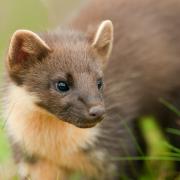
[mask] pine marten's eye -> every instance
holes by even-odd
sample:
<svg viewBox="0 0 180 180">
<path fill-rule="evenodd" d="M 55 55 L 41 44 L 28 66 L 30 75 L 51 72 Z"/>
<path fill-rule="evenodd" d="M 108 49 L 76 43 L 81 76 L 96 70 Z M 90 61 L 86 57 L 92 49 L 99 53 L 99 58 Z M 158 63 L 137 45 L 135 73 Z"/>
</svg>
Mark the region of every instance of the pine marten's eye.
<svg viewBox="0 0 180 180">
<path fill-rule="evenodd" d="M 58 91 L 63 92 L 69 91 L 70 88 L 67 82 L 64 81 L 60 81 L 56 83 L 56 88 Z"/>
<path fill-rule="evenodd" d="M 97 85 L 98 89 L 101 89 L 103 85 L 103 81 L 104 80 L 101 79 L 97 80 Z"/>
</svg>

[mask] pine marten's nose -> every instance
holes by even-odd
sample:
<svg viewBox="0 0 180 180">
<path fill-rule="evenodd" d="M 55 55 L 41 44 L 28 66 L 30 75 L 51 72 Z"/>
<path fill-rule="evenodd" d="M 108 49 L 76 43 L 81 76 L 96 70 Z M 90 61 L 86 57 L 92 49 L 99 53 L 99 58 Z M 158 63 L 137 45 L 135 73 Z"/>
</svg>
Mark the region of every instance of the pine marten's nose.
<svg viewBox="0 0 180 180">
<path fill-rule="evenodd" d="M 101 118 L 105 112 L 105 108 L 103 106 L 99 105 L 95 106 L 94 106 L 89 109 L 89 114 L 91 118 Z"/>
</svg>

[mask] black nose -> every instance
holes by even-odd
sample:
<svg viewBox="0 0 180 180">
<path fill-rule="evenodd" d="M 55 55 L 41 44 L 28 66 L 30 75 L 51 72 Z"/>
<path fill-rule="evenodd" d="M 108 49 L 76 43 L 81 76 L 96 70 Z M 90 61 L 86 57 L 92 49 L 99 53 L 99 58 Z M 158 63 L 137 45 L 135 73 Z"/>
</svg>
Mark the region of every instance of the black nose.
<svg viewBox="0 0 180 180">
<path fill-rule="evenodd" d="M 105 112 L 105 108 L 103 106 L 97 105 L 99 106 L 94 106 L 89 109 L 89 113 L 90 117 L 95 118 L 100 118 Z"/>
</svg>

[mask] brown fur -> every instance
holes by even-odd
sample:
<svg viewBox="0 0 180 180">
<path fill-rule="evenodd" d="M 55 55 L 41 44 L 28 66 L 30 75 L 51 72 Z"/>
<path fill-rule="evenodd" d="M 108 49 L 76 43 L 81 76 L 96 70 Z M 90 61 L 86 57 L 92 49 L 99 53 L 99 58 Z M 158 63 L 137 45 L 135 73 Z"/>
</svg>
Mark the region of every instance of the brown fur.
<svg viewBox="0 0 180 180">
<path fill-rule="evenodd" d="M 114 86 L 110 88 L 106 88 L 105 94 L 107 106 L 112 110 L 116 107 L 124 118 L 128 118 L 130 114 L 135 118 L 141 115 L 145 115 L 153 113 L 157 113 L 161 118 L 163 126 L 172 126 L 178 129 L 180 128 L 177 124 L 172 125 L 175 120 L 170 121 L 168 116 L 173 116 L 171 112 L 160 101 L 161 98 L 167 100 L 177 108 L 180 109 L 179 96 L 179 92 L 180 84 L 177 78 L 180 73 L 180 56 L 179 52 L 180 42 L 180 35 L 179 31 L 180 27 L 179 19 L 180 15 L 179 9 L 180 5 L 178 0 L 159 0 L 161 1 L 149 0 L 145 1 L 137 0 L 133 1 L 129 0 L 124 0 L 120 1 L 112 0 L 109 6 L 109 0 L 91 0 L 72 21 L 68 22 L 73 28 L 82 31 L 87 31 L 92 26 L 105 19 L 111 19 L 114 25 L 114 44 L 112 54 L 109 65 L 105 72 L 106 79 L 106 87 Z M 162 117 L 164 113 L 165 117 Z"/>
<path fill-rule="evenodd" d="M 72 21 L 67 23 L 74 30 L 64 29 L 48 33 L 43 33 L 39 35 L 50 51 L 41 56 L 28 51 L 28 56 L 21 56 L 21 61 L 15 61 L 19 68 L 17 72 L 16 66 L 12 66 L 8 69 L 7 100 L 5 106 L 7 117 L 7 130 L 11 140 L 20 147 L 22 154 L 18 163 L 27 170 L 22 170 L 26 177 L 30 174 L 35 180 L 43 179 L 37 175 L 49 168 L 45 177 L 52 176 L 52 180 L 60 173 L 60 179 L 64 179 L 75 170 L 81 170 L 86 176 L 98 179 L 116 179 L 123 175 L 136 177 L 138 173 L 134 166 L 133 162 L 111 160 L 115 157 L 137 156 L 137 150 L 134 140 L 130 134 L 135 130 L 134 120 L 141 116 L 153 113 L 159 117 L 164 129 L 168 127 L 179 129 L 178 122 L 173 120 L 178 118 L 160 102 L 160 98 L 166 99 L 178 108 L 180 108 L 179 94 L 180 84 L 177 79 L 180 73 L 180 56 L 179 51 L 180 43 L 179 29 L 180 5 L 178 0 L 162 0 L 158 1 L 152 0 L 143 1 L 139 0 L 134 1 L 128 0 L 119 1 L 115 0 L 91 0 Z M 106 28 L 98 39 L 102 42 L 96 41 L 97 29 L 98 24 L 104 19 L 111 19 L 114 25 L 114 40 L 113 49 L 109 64 L 104 72 L 104 66 L 112 46 L 112 28 Z M 99 106 L 104 107 L 104 103 L 106 108 L 104 120 L 100 123 L 101 118 L 93 118 L 89 116 L 88 111 L 93 106 Z M 66 93 L 57 92 L 55 88 L 55 82 L 64 80 L 70 84 L 71 90 Z M 105 88 L 97 89 L 97 80 L 103 78 L 105 82 Z M 178 137 L 170 137 L 171 142 L 179 146 L 179 141 Z M 35 163 L 28 162 L 26 156 L 38 158 Z M 30 47 L 38 39 L 32 38 L 30 42 Z M 89 129 L 81 129 L 77 127 L 93 127 Z M 7 59 L 7 64 L 13 60 Z M 20 52 L 25 52 L 23 47 Z"/>
<path fill-rule="evenodd" d="M 97 85 L 97 80 L 102 77 L 102 68 L 109 55 L 112 44 L 111 22 L 104 22 L 100 32 L 96 36 L 95 41 L 89 41 L 78 32 L 68 32 L 66 40 L 64 32 L 57 43 L 54 38 L 57 40 L 57 33 L 49 34 L 50 39 L 45 39 L 48 45 L 35 34 L 29 31 L 19 30 L 12 37 L 6 64 L 11 83 L 8 85 L 7 92 L 8 90 L 7 102 L 5 110 L 8 118 L 7 123 L 7 129 L 9 134 L 20 171 L 20 177 L 25 178 L 41 179 L 44 169 L 53 166 L 43 177 L 54 179 L 57 175 L 61 179 L 75 171 L 79 171 L 89 176 L 98 177 L 102 176 L 103 166 L 101 157 L 104 153 L 100 151 L 93 151 L 87 152 L 95 145 L 99 131 L 97 127 L 89 129 L 81 129 L 77 127 L 92 127 L 100 121 L 102 117 L 91 117 L 87 111 L 93 107 L 99 107 L 104 106 L 102 95 L 102 88 L 98 90 Z M 71 86 L 72 92 L 67 92 L 67 95 L 56 90 L 55 83 L 62 80 L 67 81 Z M 74 54 L 76 51 L 81 52 L 81 56 L 76 59 Z M 80 84 L 86 81 L 86 87 L 82 87 Z M 45 56 L 39 55 L 42 50 L 45 52 Z M 69 37 L 69 46 L 66 45 Z M 48 37 L 46 34 L 41 37 Z M 19 40 L 24 43 L 19 44 Z M 96 156 L 102 154 L 99 158 Z M 97 162 L 100 157 L 101 161 Z M 36 44 L 35 48 L 32 44 Z M 93 87 L 94 91 L 90 91 Z M 75 34 L 74 40 L 72 39 Z"/>
</svg>

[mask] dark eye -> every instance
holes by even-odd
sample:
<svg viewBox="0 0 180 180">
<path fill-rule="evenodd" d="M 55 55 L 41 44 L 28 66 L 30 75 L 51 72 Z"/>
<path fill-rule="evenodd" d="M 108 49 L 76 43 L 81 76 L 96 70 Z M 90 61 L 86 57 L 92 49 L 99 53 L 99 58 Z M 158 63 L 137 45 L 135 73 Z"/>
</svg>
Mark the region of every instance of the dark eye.
<svg viewBox="0 0 180 180">
<path fill-rule="evenodd" d="M 56 83 L 56 89 L 59 91 L 64 92 L 69 91 L 70 88 L 69 87 L 68 83 L 64 81 L 60 81 Z"/>
<path fill-rule="evenodd" d="M 103 83 L 102 79 L 98 79 L 100 80 L 97 80 L 97 85 L 98 89 L 101 89 L 103 85 Z"/>
</svg>

